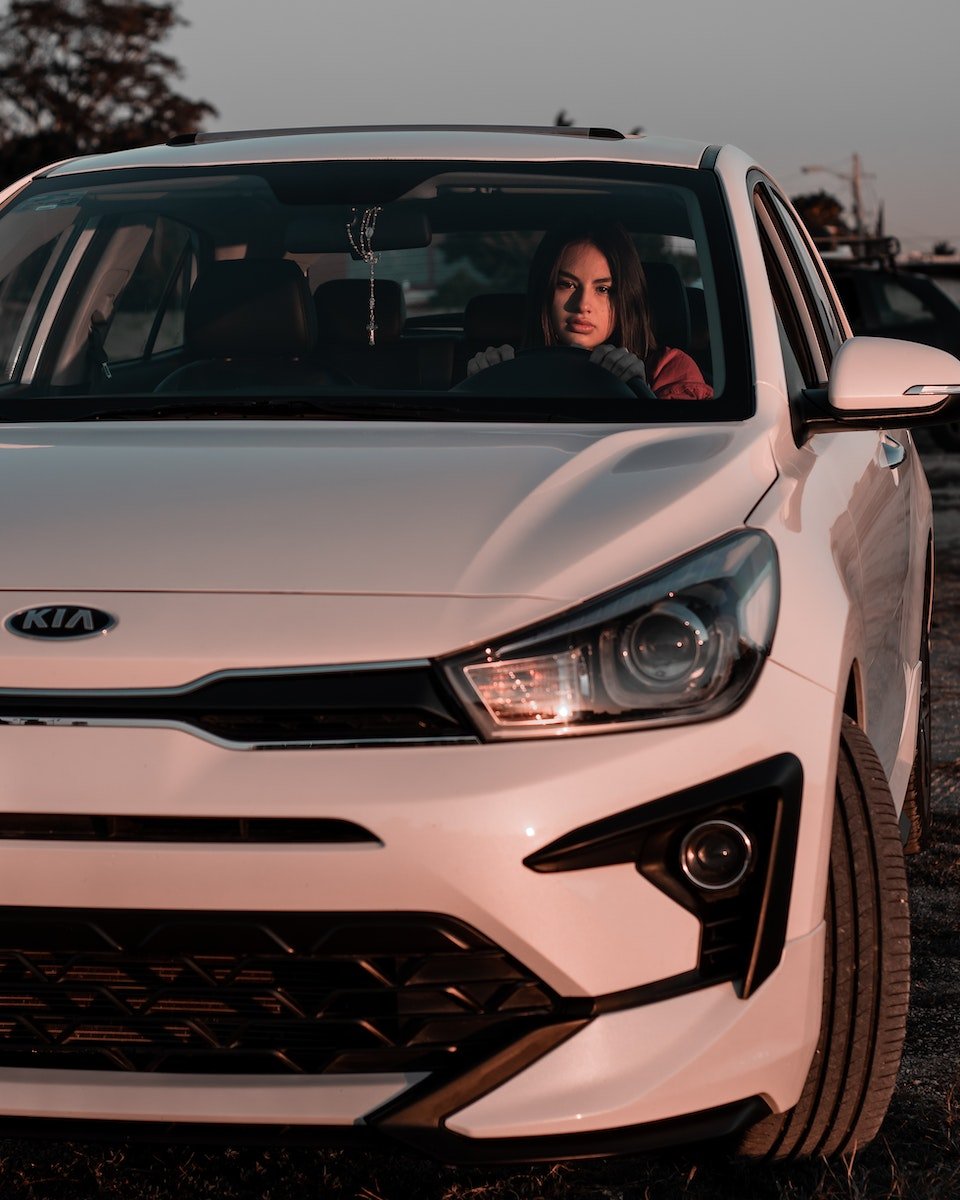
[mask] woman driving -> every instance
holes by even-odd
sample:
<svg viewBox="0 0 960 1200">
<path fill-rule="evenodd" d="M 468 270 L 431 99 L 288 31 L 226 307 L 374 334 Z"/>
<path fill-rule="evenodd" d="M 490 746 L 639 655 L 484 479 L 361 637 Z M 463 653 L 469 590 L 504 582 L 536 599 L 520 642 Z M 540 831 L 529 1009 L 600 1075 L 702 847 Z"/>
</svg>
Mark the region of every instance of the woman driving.
<svg viewBox="0 0 960 1200">
<path fill-rule="evenodd" d="M 632 239 L 619 222 L 590 228 L 570 228 L 548 232 L 539 244 L 530 267 L 523 348 L 565 345 L 591 351 L 590 360 L 633 388 L 638 394 L 667 399 L 707 399 L 714 395 L 694 360 L 680 349 L 657 346 L 652 329 L 644 270 Z M 468 376 L 515 357 L 514 346 L 489 347 L 468 361 Z"/>
</svg>

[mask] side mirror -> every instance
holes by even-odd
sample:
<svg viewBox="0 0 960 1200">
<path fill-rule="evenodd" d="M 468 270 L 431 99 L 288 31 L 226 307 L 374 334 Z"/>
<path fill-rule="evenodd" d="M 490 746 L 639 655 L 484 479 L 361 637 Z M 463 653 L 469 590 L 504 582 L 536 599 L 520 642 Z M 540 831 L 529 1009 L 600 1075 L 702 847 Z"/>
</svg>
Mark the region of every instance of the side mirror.
<svg viewBox="0 0 960 1200">
<path fill-rule="evenodd" d="M 827 389 L 807 389 L 794 413 L 794 430 L 800 445 L 816 432 L 858 429 L 913 428 L 960 420 L 960 360 L 942 350 L 922 344 L 887 338 L 857 336 L 846 341 L 839 349 L 832 364 Z"/>
</svg>

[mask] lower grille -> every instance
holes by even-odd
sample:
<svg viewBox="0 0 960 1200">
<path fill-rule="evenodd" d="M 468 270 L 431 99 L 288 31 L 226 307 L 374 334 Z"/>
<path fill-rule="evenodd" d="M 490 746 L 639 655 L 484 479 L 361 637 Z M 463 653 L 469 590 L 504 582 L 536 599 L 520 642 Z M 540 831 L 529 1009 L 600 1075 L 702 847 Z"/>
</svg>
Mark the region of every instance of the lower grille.
<svg viewBox="0 0 960 1200">
<path fill-rule="evenodd" d="M 188 913 L 177 911 L 85 910 L 0 908 L 0 1066 L 157 1072 L 282 1074 L 286 1073 L 455 1072 L 476 1055 L 489 1054 L 528 1031 L 557 1019 L 559 1000 L 541 981 L 479 932 L 450 918 L 427 914 Z"/>
<path fill-rule="evenodd" d="M 0 839 L 205 843 L 235 843 L 362 844 L 383 845 L 374 834 L 353 822 L 330 818 L 285 818 L 261 817 L 247 818 L 130 816 L 51 813 L 0 813 Z"/>
</svg>

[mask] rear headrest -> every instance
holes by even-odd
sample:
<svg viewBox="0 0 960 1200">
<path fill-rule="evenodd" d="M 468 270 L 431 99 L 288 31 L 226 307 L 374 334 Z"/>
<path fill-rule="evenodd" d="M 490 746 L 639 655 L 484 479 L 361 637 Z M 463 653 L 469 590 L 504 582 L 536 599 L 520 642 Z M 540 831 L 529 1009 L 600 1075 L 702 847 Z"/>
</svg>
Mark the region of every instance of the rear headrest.
<svg viewBox="0 0 960 1200">
<path fill-rule="evenodd" d="M 367 344 L 369 339 L 370 295 L 369 279 L 339 279 L 323 283 L 314 292 L 314 301 L 320 341 L 347 344 Z M 399 340 L 406 316 L 404 295 L 401 285 L 394 280 L 378 279 L 375 283 L 376 344 Z"/>
<path fill-rule="evenodd" d="M 199 276 L 190 294 L 185 317 L 185 342 L 193 354 L 205 358 L 226 358 L 264 355 L 294 357 L 308 353 L 315 344 L 316 326 L 312 300 L 304 273 L 293 261 L 279 259 L 240 259 L 217 261 L 207 266 Z"/>
<path fill-rule="evenodd" d="M 464 314 L 464 337 L 468 343 L 482 343 L 483 347 L 507 344 L 517 346 L 523 341 L 526 300 L 524 294 L 506 293 L 483 294 L 472 297 L 466 304 Z"/>
<path fill-rule="evenodd" d="M 679 273 L 675 267 L 668 263 L 644 263 L 644 272 L 647 279 L 650 309 L 654 334 L 659 346 L 667 346 L 683 350 L 690 349 L 690 315 L 686 291 Z"/>
</svg>

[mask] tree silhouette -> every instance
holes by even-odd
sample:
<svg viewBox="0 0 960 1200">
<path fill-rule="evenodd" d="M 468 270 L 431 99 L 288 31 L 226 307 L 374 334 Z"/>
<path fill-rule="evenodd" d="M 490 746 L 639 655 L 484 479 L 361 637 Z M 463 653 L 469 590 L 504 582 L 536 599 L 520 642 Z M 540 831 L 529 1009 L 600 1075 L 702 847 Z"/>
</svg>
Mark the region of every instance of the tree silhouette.
<svg viewBox="0 0 960 1200">
<path fill-rule="evenodd" d="M 806 226 L 811 236 L 820 238 L 849 235 L 853 232 L 843 217 L 843 206 L 836 196 L 822 190 L 818 192 L 791 197 L 793 205 Z"/>
<path fill-rule="evenodd" d="M 216 115 L 216 109 L 204 100 L 193 101 L 172 90 L 171 81 L 183 75 L 177 60 L 157 49 L 177 24 L 187 24 L 177 13 L 177 2 L 153 3 L 148 0 L 13 0 L 0 22 L 0 187 L 58 158 L 127 148 L 164 140 L 172 134 L 197 130 L 206 117 Z"/>
</svg>

